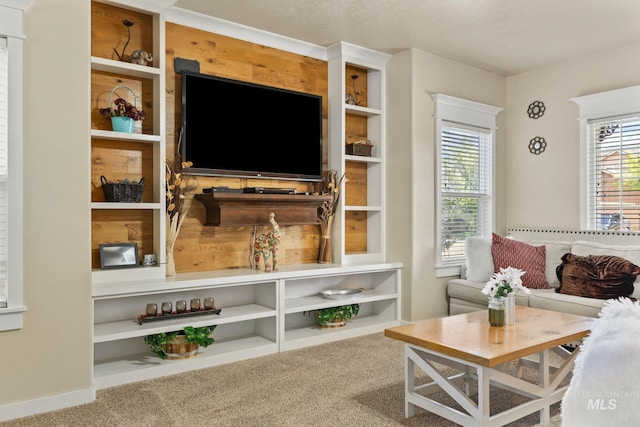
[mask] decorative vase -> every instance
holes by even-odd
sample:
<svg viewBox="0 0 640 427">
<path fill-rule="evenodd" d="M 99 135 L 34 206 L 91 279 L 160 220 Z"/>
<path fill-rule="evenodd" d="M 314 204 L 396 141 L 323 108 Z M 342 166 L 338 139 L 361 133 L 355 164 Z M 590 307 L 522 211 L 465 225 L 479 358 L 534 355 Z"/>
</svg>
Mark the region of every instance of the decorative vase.
<svg viewBox="0 0 640 427">
<path fill-rule="evenodd" d="M 332 263 L 331 238 L 331 229 L 334 217 L 333 215 L 328 218 L 326 226 L 321 225 L 321 236 L 320 247 L 319 252 L 318 263 Z"/>
<path fill-rule="evenodd" d="M 488 305 L 488 319 L 491 326 L 505 326 L 505 297 L 490 297 Z"/>
<path fill-rule="evenodd" d="M 166 276 L 175 276 L 176 274 L 175 263 L 174 259 L 173 246 L 169 247 L 169 245 L 166 250 Z"/>
<path fill-rule="evenodd" d="M 515 325 L 515 294 L 508 294 L 505 300 L 505 325 Z"/>
<path fill-rule="evenodd" d="M 113 131 L 119 132 L 132 133 L 134 132 L 134 120 L 129 117 L 115 116 L 111 118 Z"/>
</svg>

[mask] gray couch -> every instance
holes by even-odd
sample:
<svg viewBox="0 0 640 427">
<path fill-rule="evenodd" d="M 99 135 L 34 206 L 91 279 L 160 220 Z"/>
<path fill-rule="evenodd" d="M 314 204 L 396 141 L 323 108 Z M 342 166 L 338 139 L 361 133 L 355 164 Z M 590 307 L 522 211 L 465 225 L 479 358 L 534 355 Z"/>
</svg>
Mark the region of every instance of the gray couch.
<svg viewBox="0 0 640 427">
<path fill-rule="evenodd" d="M 532 233 L 528 230 L 511 229 L 509 236 L 536 246 L 544 245 L 546 250 L 545 276 L 552 289 L 531 289 L 530 295 L 519 292 L 516 296 L 516 304 L 597 318 L 605 300 L 556 293 L 555 290 L 560 284 L 556 276 L 556 267 L 562 263 L 561 258 L 567 251 L 580 256 L 593 255 L 615 255 L 626 259 L 640 266 L 640 234 L 625 232 L 596 232 L 562 231 L 554 230 Z M 467 259 L 460 278 L 450 280 L 447 285 L 447 295 L 450 315 L 486 309 L 488 297 L 481 292 L 493 271 L 493 260 L 491 254 L 491 237 L 472 237 L 465 242 Z M 632 297 L 640 298 L 640 279 L 635 282 Z M 576 237 L 581 240 L 568 240 Z"/>
</svg>

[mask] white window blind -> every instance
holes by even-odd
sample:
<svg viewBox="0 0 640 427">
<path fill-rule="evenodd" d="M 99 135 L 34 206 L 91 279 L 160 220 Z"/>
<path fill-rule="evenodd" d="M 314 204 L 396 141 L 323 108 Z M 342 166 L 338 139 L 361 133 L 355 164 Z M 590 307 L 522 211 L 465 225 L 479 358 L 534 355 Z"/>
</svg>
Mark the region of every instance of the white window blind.
<svg viewBox="0 0 640 427">
<path fill-rule="evenodd" d="M 7 270 L 8 242 L 8 193 L 7 189 L 8 181 L 8 71 L 8 55 L 7 42 L 6 38 L 0 37 L 0 308 L 7 307 L 8 293 Z"/>
<path fill-rule="evenodd" d="M 442 277 L 460 274 L 460 266 L 465 262 L 465 238 L 471 236 L 489 236 L 493 230 L 494 196 L 493 164 L 496 122 L 496 117 L 502 108 L 441 94 L 432 94 L 435 104 L 435 137 L 437 182 L 436 191 L 436 276 Z"/>
<path fill-rule="evenodd" d="M 587 220 L 589 229 L 640 231 L 640 114 L 634 114 L 603 119 L 592 119 L 587 122 Z"/>
<path fill-rule="evenodd" d="M 440 169 L 441 193 L 440 215 L 441 221 L 441 253 L 442 261 L 457 260 L 464 258 L 464 240 L 469 236 L 483 235 L 486 227 L 486 219 L 490 217 L 491 205 L 491 190 L 492 150 L 491 135 L 489 130 L 443 121 L 441 131 L 441 165 Z"/>
</svg>

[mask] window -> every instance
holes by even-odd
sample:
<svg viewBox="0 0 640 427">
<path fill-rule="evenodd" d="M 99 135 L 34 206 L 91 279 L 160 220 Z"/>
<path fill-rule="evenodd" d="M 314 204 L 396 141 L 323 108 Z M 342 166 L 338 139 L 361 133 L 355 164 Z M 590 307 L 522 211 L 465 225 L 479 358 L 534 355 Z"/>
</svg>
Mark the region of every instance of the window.
<svg viewBox="0 0 640 427">
<path fill-rule="evenodd" d="M 436 217 L 438 222 L 436 247 L 438 275 L 443 276 L 459 274 L 447 268 L 456 268 L 464 263 L 464 241 L 467 236 L 488 236 L 493 230 L 493 166 L 495 131 L 495 117 L 503 109 L 440 94 L 435 94 L 433 98 L 436 105 L 436 151 L 438 176 L 437 187 Z"/>
<path fill-rule="evenodd" d="M 581 198 L 581 227 L 585 229 L 602 230 L 640 231 L 640 86 L 573 98 L 580 108 L 581 162 L 582 185 Z"/>
<path fill-rule="evenodd" d="M 19 3 L 29 4 L 28 2 L 12 1 L 7 6 L 5 0 L 0 0 L 0 331 L 22 328 L 25 308 L 23 304 L 22 261 L 22 141 L 22 90 L 23 84 L 22 67 L 23 40 L 22 29 L 22 18 L 23 10 L 16 8 Z"/>
</svg>

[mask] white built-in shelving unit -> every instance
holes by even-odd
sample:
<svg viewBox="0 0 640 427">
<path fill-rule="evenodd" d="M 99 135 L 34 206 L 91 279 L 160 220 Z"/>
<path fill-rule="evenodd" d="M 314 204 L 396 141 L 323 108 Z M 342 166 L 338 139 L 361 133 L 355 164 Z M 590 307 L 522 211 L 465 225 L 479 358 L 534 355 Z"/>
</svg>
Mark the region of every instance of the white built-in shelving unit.
<svg viewBox="0 0 640 427">
<path fill-rule="evenodd" d="M 152 212 L 153 222 L 153 248 L 148 251 L 157 254 L 158 266 L 141 269 L 119 269 L 107 270 L 93 269 L 91 280 L 95 283 L 165 277 L 165 191 L 164 187 L 165 171 L 165 127 L 165 99 L 164 95 L 165 81 L 164 17 L 162 7 L 155 10 L 135 6 L 137 2 L 115 1 L 99 1 L 118 8 L 131 10 L 151 16 L 153 25 L 152 35 L 153 39 L 153 62 L 146 66 L 101 57 L 91 56 L 91 71 L 107 73 L 128 79 L 152 81 L 152 89 L 153 118 L 152 134 L 116 132 L 91 128 L 91 141 L 106 140 L 137 144 L 151 144 L 153 152 L 153 182 L 145 184 L 145 191 L 152 191 L 154 200 L 150 203 L 124 203 L 92 202 L 91 207 L 92 211 L 119 210 L 147 210 Z"/>
<path fill-rule="evenodd" d="M 384 70 L 386 55 L 342 43 L 329 47 L 329 77 L 330 167 L 340 171 L 348 171 L 351 164 L 365 164 L 367 169 L 367 202 L 362 205 L 344 204 L 344 196 L 338 211 L 337 252 L 336 264 L 310 264 L 281 266 L 279 271 L 269 273 L 247 269 L 238 269 L 179 274 L 165 278 L 165 195 L 164 182 L 166 146 L 164 13 L 168 4 L 154 6 L 149 2 L 114 0 L 98 0 L 116 8 L 129 9 L 152 16 L 153 25 L 153 62 L 149 67 L 91 56 L 91 73 L 108 73 L 128 79 L 142 79 L 153 82 L 153 130 L 151 134 L 128 134 L 96 129 L 91 129 L 91 139 L 152 145 L 154 178 L 151 184 L 152 201 L 143 203 L 111 203 L 96 201 L 91 203 L 92 212 L 115 210 L 151 211 L 153 219 L 153 252 L 158 255 L 159 266 L 110 270 L 94 270 L 92 277 L 94 386 L 99 389 L 136 381 L 184 372 L 191 370 L 382 331 L 400 323 L 401 264 L 384 262 Z M 201 349 L 197 357 L 181 360 L 162 360 L 149 350 L 143 339 L 146 335 L 180 330 L 189 325 L 197 327 L 216 325 L 213 345 Z M 177 301 L 212 297 L 220 313 L 185 317 L 173 317 L 139 324 L 137 316 L 145 314 L 147 304 L 169 302 L 174 306 Z M 367 137 L 375 143 L 372 157 L 346 156 L 344 141 L 345 123 L 350 115 L 367 117 Z M 345 253 L 344 217 L 351 212 L 365 213 L 368 239 L 366 253 L 357 254 Z M 359 66 L 367 72 L 368 107 L 344 104 L 346 64 Z M 360 313 L 343 328 L 318 328 L 312 310 L 353 303 L 360 303 Z M 357 298 L 338 301 L 321 298 L 320 291 L 346 288 L 363 290 Z"/>
<path fill-rule="evenodd" d="M 328 47 L 329 75 L 329 136 L 330 142 L 329 167 L 342 173 L 346 172 L 347 180 L 355 169 L 362 165 L 366 166 L 366 200 L 358 204 L 350 204 L 349 183 L 345 184 L 336 223 L 334 225 L 334 237 L 338 250 L 334 250 L 336 262 L 346 264 L 368 262 L 382 262 L 385 258 L 385 152 L 386 148 L 385 115 L 385 68 L 389 55 L 343 42 L 339 42 Z M 353 117 L 366 117 L 366 137 L 374 144 L 370 156 L 346 155 L 346 143 L 347 123 Z M 349 78 L 349 67 L 354 67 L 366 73 L 367 106 L 346 104 L 346 95 L 352 91 L 348 84 Z M 349 221 L 360 221 L 356 217 L 363 217 L 366 229 L 366 249 L 352 250 L 349 240 L 351 236 Z"/>
<path fill-rule="evenodd" d="M 247 269 L 239 269 L 199 273 L 184 273 L 167 279 L 93 285 L 94 335 L 94 384 L 98 389 L 186 371 L 377 332 L 400 323 L 400 308 L 401 264 L 358 265 L 348 266 L 306 264 L 298 266 L 282 266 L 280 271 L 268 273 Z M 216 342 L 207 348 L 201 348 L 197 357 L 183 360 L 162 360 L 149 351 L 143 338 L 150 334 L 179 330 L 188 325 L 197 326 L 217 325 L 213 335 Z M 215 306 L 222 311 L 218 314 L 163 320 L 139 324 L 136 317 L 145 313 L 146 304 L 170 302 L 175 306 L 175 301 L 214 297 Z M 316 326 L 312 311 L 333 306 L 360 303 L 360 313 L 344 327 L 326 329 Z M 320 294 L 324 289 L 363 289 L 359 297 L 338 301 L 323 298 Z"/>
</svg>

